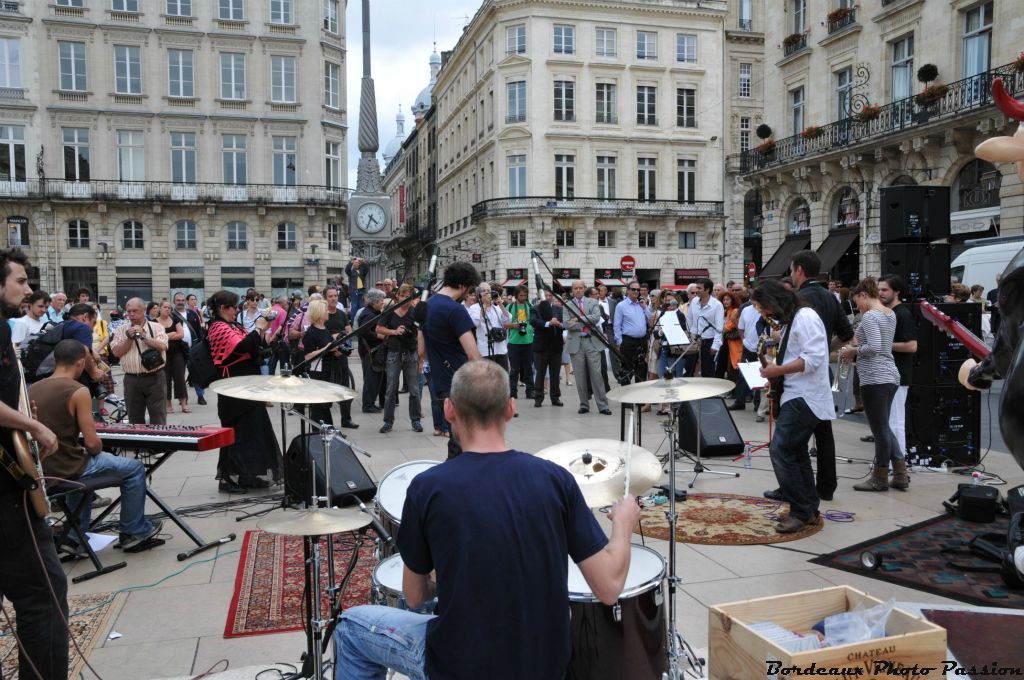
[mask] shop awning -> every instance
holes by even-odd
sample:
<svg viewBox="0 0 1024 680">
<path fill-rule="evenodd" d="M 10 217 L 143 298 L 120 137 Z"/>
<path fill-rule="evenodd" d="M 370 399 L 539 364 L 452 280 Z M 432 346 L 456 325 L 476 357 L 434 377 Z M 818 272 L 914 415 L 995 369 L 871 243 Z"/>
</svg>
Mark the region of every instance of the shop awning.
<svg viewBox="0 0 1024 680">
<path fill-rule="evenodd" d="M 519 278 L 521 279 L 506 279 L 502 285 L 505 287 L 516 287 L 526 284 L 526 279 Z"/>
<path fill-rule="evenodd" d="M 705 278 L 709 276 L 709 270 L 706 268 L 700 268 L 696 269 L 675 269 L 675 276 L 685 278 Z"/>
<path fill-rule="evenodd" d="M 810 234 L 787 237 L 760 272 L 757 278 L 771 278 L 782 277 L 789 269 L 793 255 L 806 248 L 810 245 Z"/>
<path fill-rule="evenodd" d="M 575 279 L 565 278 L 557 279 L 557 282 L 566 289 L 570 289 Z"/>
<path fill-rule="evenodd" d="M 817 253 L 821 262 L 821 273 L 830 272 L 836 265 L 840 259 L 857 239 L 859 235 L 859 227 L 833 230 L 819 247 Z"/>
<path fill-rule="evenodd" d="M 608 287 L 622 287 L 627 285 L 623 279 L 617 278 L 601 278 L 597 279 L 597 285 L 604 285 Z"/>
</svg>

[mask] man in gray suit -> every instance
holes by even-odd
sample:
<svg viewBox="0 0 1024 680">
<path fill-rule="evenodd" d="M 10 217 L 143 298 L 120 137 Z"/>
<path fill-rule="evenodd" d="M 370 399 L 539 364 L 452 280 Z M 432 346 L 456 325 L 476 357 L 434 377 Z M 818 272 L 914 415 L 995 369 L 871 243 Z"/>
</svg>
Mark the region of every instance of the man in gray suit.
<svg viewBox="0 0 1024 680">
<path fill-rule="evenodd" d="M 568 332 L 566 349 L 570 355 L 576 379 L 576 385 L 580 401 L 579 414 L 589 413 L 589 398 L 587 394 L 587 375 L 594 395 L 594 399 L 600 412 L 605 415 L 612 415 L 606 397 L 601 370 L 601 353 L 605 347 L 592 336 L 593 329 L 598 329 L 602 326 L 601 307 L 598 300 L 584 297 L 585 287 L 583 281 L 573 281 L 571 297 L 566 301 L 566 306 L 572 308 L 587 320 L 582 324 L 574 313 L 568 309 L 563 310 L 563 324 Z"/>
</svg>

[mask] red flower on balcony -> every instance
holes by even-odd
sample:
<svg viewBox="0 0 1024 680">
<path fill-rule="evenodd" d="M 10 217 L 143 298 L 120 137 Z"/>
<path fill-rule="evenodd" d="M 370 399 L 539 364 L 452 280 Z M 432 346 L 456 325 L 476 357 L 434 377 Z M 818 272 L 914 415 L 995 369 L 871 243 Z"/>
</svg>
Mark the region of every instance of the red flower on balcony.
<svg viewBox="0 0 1024 680">
<path fill-rule="evenodd" d="M 837 23 L 854 13 L 856 7 L 840 7 L 830 12 L 827 16 L 827 21 L 833 24 Z"/>
<path fill-rule="evenodd" d="M 799 135 L 804 139 L 814 139 L 820 137 L 823 133 L 823 129 L 819 126 L 812 125 L 805 128 Z"/>
<path fill-rule="evenodd" d="M 791 47 L 796 45 L 802 41 L 804 37 L 804 33 L 793 33 L 784 38 L 782 42 L 784 47 Z"/>
<path fill-rule="evenodd" d="M 935 84 L 927 87 L 915 96 L 915 102 L 920 106 L 930 106 L 936 103 L 947 95 L 949 89 L 947 85 L 943 84 Z"/>
<path fill-rule="evenodd" d="M 862 110 L 854 115 L 855 119 L 862 122 L 865 122 L 877 119 L 881 113 L 881 106 L 878 105 L 866 104 Z"/>
<path fill-rule="evenodd" d="M 775 144 L 774 140 L 769 139 L 755 147 L 756 151 L 764 155 L 767 155 L 773 152 L 775 148 Z"/>
</svg>

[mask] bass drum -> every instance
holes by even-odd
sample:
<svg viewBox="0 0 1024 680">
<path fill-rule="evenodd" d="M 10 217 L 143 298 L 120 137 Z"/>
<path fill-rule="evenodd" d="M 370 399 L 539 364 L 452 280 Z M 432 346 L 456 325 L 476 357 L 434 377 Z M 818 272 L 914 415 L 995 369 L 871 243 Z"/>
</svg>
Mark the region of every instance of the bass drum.
<svg viewBox="0 0 1024 680">
<path fill-rule="evenodd" d="M 667 667 L 666 628 L 663 587 L 666 565 L 664 558 L 656 550 L 632 544 L 630 565 L 622 594 L 615 606 L 603 605 L 590 590 L 578 567 L 570 559 L 568 577 L 572 655 L 566 676 L 570 680 L 660 680 Z"/>
<path fill-rule="evenodd" d="M 381 480 L 374 500 L 374 504 L 384 528 L 395 540 L 395 547 L 381 546 L 380 550 L 382 558 L 397 554 L 397 539 L 401 521 L 401 517 L 408 488 L 413 478 L 420 473 L 441 463 L 437 461 L 421 460 L 408 462 L 398 466 L 389 471 Z"/>
</svg>

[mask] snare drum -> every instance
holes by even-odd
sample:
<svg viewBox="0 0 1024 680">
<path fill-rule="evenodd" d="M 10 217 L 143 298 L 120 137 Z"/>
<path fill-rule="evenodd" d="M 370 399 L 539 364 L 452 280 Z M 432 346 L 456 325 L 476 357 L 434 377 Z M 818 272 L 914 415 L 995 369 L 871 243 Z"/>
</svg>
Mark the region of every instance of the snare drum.
<svg viewBox="0 0 1024 680">
<path fill-rule="evenodd" d="M 396 554 L 380 562 L 373 570 L 372 577 L 371 603 L 404 610 L 409 610 L 402 592 L 404 564 L 400 554 Z M 413 611 L 419 613 L 433 613 L 436 606 L 436 598 Z"/>
<path fill-rule="evenodd" d="M 420 473 L 441 463 L 437 461 L 421 460 L 402 464 L 389 471 L 381 480 L 374 500 L 374 504 L 383 526 L 390 535 L 397 541 L 402 512 L 408 488 L 413 478 Z M 381 546 L 381 556 L 386 557 L 396 554 L 398 547 Z M 398 592 L 401 593 L 400 578 Z"/>
<path fill-rule="evenodd" d="M 641 678 L 660 679 L 667 666 L 666 633 L 663 586 L 666 567 L 665 559 L 655 550 L 632 544 L 629 569 L 621 596 L 615 606 L 604 605 L 590 590 L 579 568 L 570 560 L 568 578 L 572 655 L 566 678 L 572 680 L 620 680 L 624 678 Z"/>
</svg>

